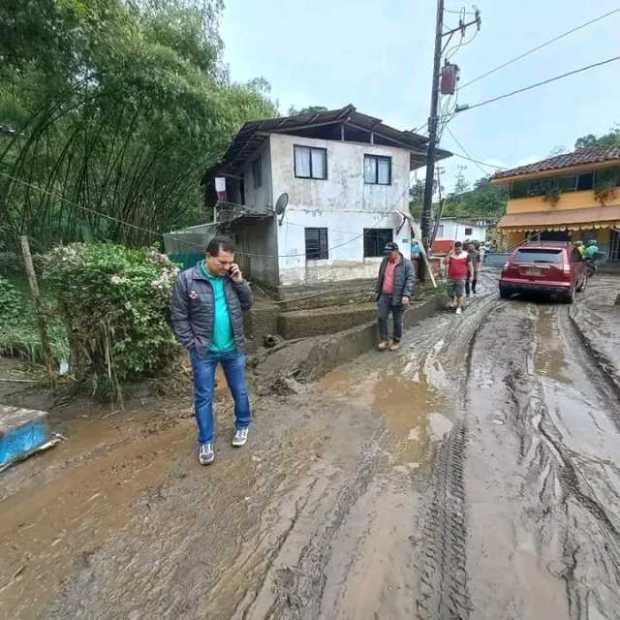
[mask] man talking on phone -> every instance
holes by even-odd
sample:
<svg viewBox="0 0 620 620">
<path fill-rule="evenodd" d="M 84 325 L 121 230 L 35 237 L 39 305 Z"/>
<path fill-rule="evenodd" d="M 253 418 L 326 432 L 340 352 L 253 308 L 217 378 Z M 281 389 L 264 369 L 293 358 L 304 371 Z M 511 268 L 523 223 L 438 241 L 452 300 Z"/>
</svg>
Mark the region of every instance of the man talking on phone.
<svg viewBox="0 0 620 620">
<path fill-rule="evenodd" d="M 235 404 L 235 432 L 231 442 L 234 447 L 242 447 L 247 442 L 251 415 L 245 376 L 245 346 L 243 313 L 249 310 L 253 302 L 252 292 L 234 259 L 234 246 L 229 238 L 217 236 L 210 241 L 206 250 L 206 258 L 194 267 L 183 271 L 179 274 L 173 291 L 171 305 L 171 320 L 176 337 L 189 352 L 193 371 L 194 401 L 199 443 L 198 458 L 201 465 L 209 465 L 215 460 L 213 402 L 216 367 L 221 364 Z"/>
</svg>

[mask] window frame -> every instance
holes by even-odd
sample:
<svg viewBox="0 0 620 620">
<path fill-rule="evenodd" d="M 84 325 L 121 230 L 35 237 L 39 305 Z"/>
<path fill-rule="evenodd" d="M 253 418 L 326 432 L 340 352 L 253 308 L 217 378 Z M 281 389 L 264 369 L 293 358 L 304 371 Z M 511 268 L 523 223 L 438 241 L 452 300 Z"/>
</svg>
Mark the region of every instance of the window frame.
<svg viewBox="0 0 620 620">
<path fill-rule="evenodd" d="M 253 188 L 256 189 L 262 187 L 262 164 L 261 157 L 260 157 L 252 161 L 251 168 L 253 180 Z M 258 170 L 258 175 L 256 174 Z"/>
<path fill-rule="evenodd" d="M 464 234 L 467 238 L 468 237 L 473 235 L 473 227 L 466 227 L 468 226 L 464 227 Z"/>
<path fill-rule="evenodd" d="M 393 228 L 363 228 L 363 258 L 375 258 L 384 256 L 383 250 L 386 243 L 394 241 L 394 232 Z M 367 254 L 367 246 L 369 233 L 373 232 L 376 233 L 380 231 L 385 233 L 389 231 L 389 239 L 383 242 L 380 248 L 378 242 L 378 235 L 376 236 L 374 241 L 376 254 Z"/>
<path fill-rule="evenodd" d="M 392 157 L 390 156 L 365 153 L 363 163 L 363 169 L 364 185 L 372 185 L 391 186 L 393 177 L 392 172 Z M 371 159 L 376 160 L 375 173 L 375 181 L 368 181 L 366 178 L 366 159 Z M 379 182 L 379 160 L 383 160 L 388 162 L 388 183 L 383 183 Z"/>
<path fill-rule="evenodd" d="M 317 180 L 328 180 L 328 152 L 327 148 L 300 144 L 294 144 L 293 160 L 294 164 L 294 174 L 295 178 Z M 310 176 L 305 176 L 298 174 L 296 151 L 298 149 L 308 149 L 310 152 L 309 160 Z M 312 150 L 316 151 L 320 151 L 324 153 L 324 172 L 325 176 L 321 177 L 314 176 L 312 164 Z"/>
<path fill-rule="evenodd" d="M 329 247 L 328 243 L 329 239 L 328 231 L 328 227 L 304 227 L 304 238 L 305 243 L 304 247 L 305 251 L 305 257 L 306 261 L 323 260 L 329 260 Z M 319 256 L 308 257 L 308 231 L 318 231 L 318 250 Z M 324 239 L 321 237 L 324 233 Z"/>
</svg>

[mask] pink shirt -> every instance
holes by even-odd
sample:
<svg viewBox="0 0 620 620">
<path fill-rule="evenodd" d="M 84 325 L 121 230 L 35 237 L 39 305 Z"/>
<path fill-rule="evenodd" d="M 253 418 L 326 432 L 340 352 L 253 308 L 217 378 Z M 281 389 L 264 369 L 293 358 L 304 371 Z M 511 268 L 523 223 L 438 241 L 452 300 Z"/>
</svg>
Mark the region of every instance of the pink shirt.
<svg viewBox="0 0 620 620">
<path fill-rule="evenodd" d="M 470 256 L 466 251 L 462 251 L 458 254 L 452 252 L 448 257 L 448 278 L 453 279 L 466 279 L 469 272 L 469 264 L 471 260 Z"/>
<path fill-rule="evenodd" d="M 388 260 L 384 273 L 384 277 L 382 291 L 385 294 L 393 294 L 394 290 L 394 274 L 395 268 L 400 261 L 394 261 Z"/>
</svg>

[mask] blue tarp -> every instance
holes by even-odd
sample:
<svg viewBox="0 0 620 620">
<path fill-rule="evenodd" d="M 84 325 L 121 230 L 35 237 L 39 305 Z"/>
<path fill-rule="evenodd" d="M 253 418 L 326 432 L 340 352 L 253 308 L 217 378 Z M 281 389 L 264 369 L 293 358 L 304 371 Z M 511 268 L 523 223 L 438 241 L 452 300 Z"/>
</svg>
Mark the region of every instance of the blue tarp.
<svg viewBox="0 0 620 620">
<path fill-rule="evenodd" d="M 5 434 L 0 436 L 0 467 L 1 467 L 11 462 L 25 457 L 45 443 L 50 440 L 50 432 L 47 423 L 42 420 L 36 420 L 27 423 L 12 430 Z"/>
</svg>

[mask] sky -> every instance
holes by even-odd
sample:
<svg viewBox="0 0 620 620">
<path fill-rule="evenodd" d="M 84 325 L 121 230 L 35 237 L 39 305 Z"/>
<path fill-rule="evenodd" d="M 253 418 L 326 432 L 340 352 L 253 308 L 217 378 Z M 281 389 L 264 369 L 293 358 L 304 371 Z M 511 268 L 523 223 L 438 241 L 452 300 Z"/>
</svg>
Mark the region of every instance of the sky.
<svg viewBox="0 0 620 620">
<path fill-rule="evenodd" d="M 254 0 L 227 0 L 221 24 L 226 60 L 232 80 L 242 82 L 262 76 L 271 84 L 271 94 L 283 115 L 292 106 L 322 105 L 332 109 L 351 103 L 361 112 L 381 118 L 386 123 L 400 129 L 411 129 L 424 125 L 429 114 L 436 7 L 435 0 L 299 0 L 279 3 Z M 572 150 L 576 138 L 589 133 L 601 134 L 620 122 L 620 61 L 457 115 L 448 126 L 470 156 L 505 168 L 543 159 L 556 149 Z M 597 0 L 593 3 L 574 0 L 477 0 L 482 20 L 482 30 L 450 59 L 461 68 L 461 85 L 535 46 L 578 25 L 620 7 L 620 0 Z M 470 105 L 576 68 L 620 55 L 620 13 L 616 13 L 555 43 L 502 70 L 463 89 L 458 95 L 458 105 Z M 459 167 L 469 183 L 481 177 L 486 169 L 453 156 L 441 164 L 444 171 L 442 183 L 451 192 Z M 448 132 L 444 130 L 440 147 L 463 153 Z M 473 5 L 446 0 L 448 11 L 471 10 Z M 458 24 L 458 14 L 446 12 L 445 28 Z M 470 28 L 466 41 L 475 34 Z"/>
</svg>

